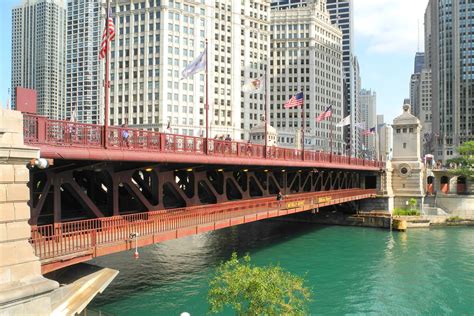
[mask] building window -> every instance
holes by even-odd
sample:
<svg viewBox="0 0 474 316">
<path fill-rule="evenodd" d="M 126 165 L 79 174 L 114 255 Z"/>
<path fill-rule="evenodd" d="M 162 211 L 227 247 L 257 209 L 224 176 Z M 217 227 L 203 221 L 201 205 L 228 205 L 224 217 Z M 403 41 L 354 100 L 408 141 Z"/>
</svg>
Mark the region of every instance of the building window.
<svg viewBox="0 0 474 316">
<path fill-rule="evenodd" d="M 406 149 L 406 143 L 403 143 L 403 148 Z"/>
</svg>

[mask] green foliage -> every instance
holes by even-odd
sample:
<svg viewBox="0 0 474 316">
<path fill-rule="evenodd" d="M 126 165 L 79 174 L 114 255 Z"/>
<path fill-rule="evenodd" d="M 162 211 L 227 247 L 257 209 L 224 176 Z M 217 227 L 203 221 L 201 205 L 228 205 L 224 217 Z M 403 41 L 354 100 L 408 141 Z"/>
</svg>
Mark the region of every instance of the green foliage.
<svg viewBox="0 0 474 316">
<path fill-rule="evenodd" d="M 279 266 L 256 267 L 250 264 L 250 257 L 247 255 L 240 260 L 234 252 L 230 260 L 221 264 L 217 269 L 215 275 L 209 284 L 208 300 L 210 307 L 210 313 L 219 313 L 226 307 L 230 307 L 235 311 L 237 315 L 307 315 L 308 313 L 306 309 L 311 297 L 311 291 L 304 284 L 304 279 L 285 271 Z"/>
<path fill-rule="evenodd" d="M 458 216 L 454 216 L 450 217 L 447 219 L 448 222 L 452 222 L 461 221 L 464 220 Z"/>
<path fill-rule="evenodd" d="M 398 208 L 394 208 L 393 213 L 393 215 L 398 216 L 419 216 L 420 214 L 420 212 L 418 210 L 414 209 L 415 210 L 410 209 Z"/>
<path fill-rule="evenodd" d="M 457 149 L 461 156 L 447 160 L 447 164 L 454 163 L 457 167 L 448 171 L 455 176 L 463 176 L 469 179 L 474 180 L 474 141 L 465 142 L 460 146 Z"/>
<path fill-rule="evenodd" d="M 414 210 L 413 209 L 417 206 L 417 200 L 414 198 L 410 198 L 408 202 L 409 206 L 410 204 L 410 209 Z"/>
</svg>

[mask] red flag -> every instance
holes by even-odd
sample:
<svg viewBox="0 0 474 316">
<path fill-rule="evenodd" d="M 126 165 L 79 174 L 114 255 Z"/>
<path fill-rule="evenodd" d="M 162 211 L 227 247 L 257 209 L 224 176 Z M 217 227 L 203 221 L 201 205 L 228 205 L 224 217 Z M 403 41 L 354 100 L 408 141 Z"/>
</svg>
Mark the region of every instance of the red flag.
<svg viewBox="0 0 474 316">
<path fill-rule="evenodd" d="M 104 30 L 102 37 L 101 48 L 99 58 L 100 59 L 106 58 L 105 57 L 107 53 L 107 41 L 112 41 L 115 37 L 115 28 L 113 20 L 111 16 L 112 15 L 110 11 L 108 13 L 107 26 Z"/>
</svg>

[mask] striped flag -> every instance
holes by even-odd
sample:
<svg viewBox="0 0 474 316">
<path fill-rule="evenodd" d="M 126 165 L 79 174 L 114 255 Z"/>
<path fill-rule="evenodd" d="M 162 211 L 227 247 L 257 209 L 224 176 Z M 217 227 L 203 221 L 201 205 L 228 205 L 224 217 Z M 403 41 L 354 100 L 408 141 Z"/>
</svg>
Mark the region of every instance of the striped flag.
<svg viewBox="0 0 474 316">
<path fill-rule="evenodd" d="M 109 9 L 107 20 L 107 27 L 105 27 L 103 32 L 101 46 L 100 54 L 99 55 L 99 59 L 104 59 L 107 53 L 107 41 L 112 41 L 115 37 L 115 28 L 111 10 Z"/>
<path fill-rule="evenodd" d="M 371 135 L 375 135 L 376 129 L 376 127 L 373 127 L 369 129 L 364 131 L 363 134 L 364 136 Z"/>
<path fill-rule="evenodd" d="M 284 108 L 286 108 L 286 109 L 303 105 L 304 97 L 303 92 L 299 92 L 296 94 L 289 100 L 285 103 Z"/>
<path fill-rule="evenodd" d="M 316 119 L 317 122 L 320 122 L 326 119 L 331 117 L 332 115 L 332 105 L 331 105 L 327 107 L 325 111 L 320 114 Z"/>
</svg>

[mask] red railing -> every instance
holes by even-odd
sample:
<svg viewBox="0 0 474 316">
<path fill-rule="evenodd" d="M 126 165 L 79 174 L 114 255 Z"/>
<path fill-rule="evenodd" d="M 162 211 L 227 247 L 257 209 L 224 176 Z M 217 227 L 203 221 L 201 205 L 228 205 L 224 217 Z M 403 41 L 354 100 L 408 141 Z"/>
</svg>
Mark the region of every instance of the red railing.
<svg viewBox="0 0 474 316">
<path fill-rule="evenodd" d="M 42 260 L 88 251 L 92 251 L 95 247 L 120 242 L 128 241 L 131 233 L 138 233 L 140 237 L 211 223 L 278 210 L 287 210 L 291 208 L 298 208 L 302 211 L 316 207 L 342 203 L 347 201 L 364 198 L 375 197 L 376 189 L 347 189 L 345 190 L 327 191 L 296 194 L 279 202 L 273 197 L 235 202 L 224 203 L 217 205 L 207 205 L 185 208 L 155 211 L 103 218 L 92 219 L 33 227 L 31 241 L 37 256 Z M 292 206 L 292 202 L 299 202 Z M 318 199 L 324 197 L 323 201 Z"/>
<path fill-rule="evenodd" d="M 26 144 L 43 144 L 57 146 L 70 146 L 99 148 L 105 146 L 104 139 L 104 130 L 102 125 L 87 124 L 67 121 L 50 120 L 46 117 L 24 113 L 24 140 Z M 282 160 L 318 162 L 330 162 L 338 164 L 384 168 L 385 162 L 369 160 L 315 151 L 305 151 L 276 147 L 268 147 L 266 155 L 264 146 L 242 142 L 209 139 L 207 143 L 207 154 L 215 156 L 242 157 L 278 160 Z M 137 129 L 112 126 L 108 128 L 107 137 L 107 145 L 109 149 L 155 151 L 179 153 L 206 154 L 206 138 L 169 134 Z"/>
</svg>

